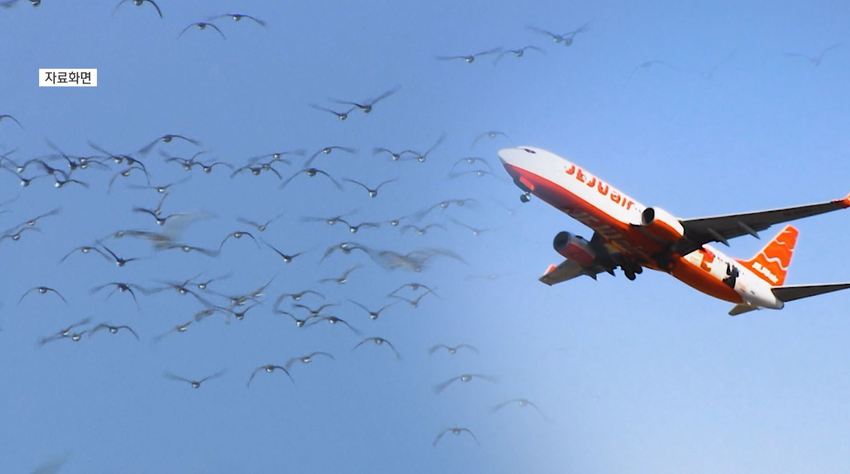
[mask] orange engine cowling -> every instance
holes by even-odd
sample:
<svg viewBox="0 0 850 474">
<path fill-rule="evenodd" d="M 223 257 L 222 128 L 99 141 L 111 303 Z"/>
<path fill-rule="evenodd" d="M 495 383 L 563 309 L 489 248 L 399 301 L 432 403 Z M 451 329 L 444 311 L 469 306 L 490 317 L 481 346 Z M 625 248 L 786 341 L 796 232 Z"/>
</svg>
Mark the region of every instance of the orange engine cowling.
<svg viewBox="0 0 850 474">
<path fill-rule="evenodd" d="M 641 214 L 641 224 L 646 232 L 664 242 L 673 243 L 681 239 L 684 235 L 685 230 L 680 221 L 668 212 L 660 208 L 647 207 Z"/>
<path fill-rule="evenodd" d="M 581 236 L 573 235 L 566 231 L 562 231 L 556 235 L 553 241 L 553 247 L 559 254 L 568 259 L 574 261 L 583 267 L 589 267 L 593 265 L 596 259 L 596 253 L 589 242 Z"/>
</svg>

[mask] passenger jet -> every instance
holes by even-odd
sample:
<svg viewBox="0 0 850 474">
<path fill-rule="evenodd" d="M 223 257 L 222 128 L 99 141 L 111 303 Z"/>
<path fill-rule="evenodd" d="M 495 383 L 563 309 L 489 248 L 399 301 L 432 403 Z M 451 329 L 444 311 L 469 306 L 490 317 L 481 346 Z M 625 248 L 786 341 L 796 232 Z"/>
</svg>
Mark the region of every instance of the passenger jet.
<svg viewBox="0 0 850 474">
<path fill-rule="evenodd" d="M 727 246 L 730 239 L 745 235 L 759 237 L 759 233 L 774 225 L 850 207 L 850 196 L 823 203 L 763 211 L 688 219 L 681 219 L 658 207 L 647 207 L 576 164 L 540 148 L 520 147 L 499 150 L 498 154 L 507 172 L 522 191 L 521 200 L 526 203 L 534 195 L 589 227 L 595 232 L 590 240 L 565 232 L 556 235 L 553 244 L 555 250 L 566 259 L 560 265 L 550 265 L 539 281 L 551 285 L 585 275 L 595 279 L 600 272 L 613 274 L 619 267 L 630 281 L 645 268 L 666 272 L 703 293 L 736 304 L 729 313 L 733 316 L 762 308 L 782 309 L 787 302 L 850 288 L 850 283 L 802 285 L 784 285 L 799 231 L 789 224 L 751 259 L 733 259 L 707 244 L 717 241 Z"/>
</svg>

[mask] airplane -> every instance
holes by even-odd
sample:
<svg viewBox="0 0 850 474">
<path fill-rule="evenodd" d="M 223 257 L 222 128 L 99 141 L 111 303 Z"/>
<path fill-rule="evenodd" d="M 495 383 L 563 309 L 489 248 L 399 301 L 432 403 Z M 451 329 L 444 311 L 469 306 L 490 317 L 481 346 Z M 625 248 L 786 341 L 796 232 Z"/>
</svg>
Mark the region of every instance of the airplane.
<svg viewBox="0 0 850 474">
<path fill-rule="evenodd" d="M 582 167 L 544 149 L 523 146 L 499 150 L 498 155 L 505 169 L 522 192 L 520 199 L 525 203 L 534 195 L 592 229 L 594 233 L 590 240 L 567 232 L 560 232 L 554 237 L 553 248 L 566 259 L 558 265 L 551 265 L 538 280 L 550 286 L 584 275 L 596 279 L 598 274 L 605 272 L 615 275 L 614 270 L 620 268 L 630 281 L 647 268 L 667 273 L 701 292 L 734 304 L 729 314 L 733 316 L 764 308 L 781 310 L 787 302 L 850 288 L 850 283 L 784 285 L 799 232 L 794 226 L 787 225 L 751 259 L 733 259 L 708 244 L 716 241 L 729 247 L 729 240 L 744 235 L 760 238 L 759 233 L 774 225 L 850 207 L 850 196 L 828 202 L 772 210 L 687 219 L 680 219 L 660 207 L 647 207 Z"/>
</svg>

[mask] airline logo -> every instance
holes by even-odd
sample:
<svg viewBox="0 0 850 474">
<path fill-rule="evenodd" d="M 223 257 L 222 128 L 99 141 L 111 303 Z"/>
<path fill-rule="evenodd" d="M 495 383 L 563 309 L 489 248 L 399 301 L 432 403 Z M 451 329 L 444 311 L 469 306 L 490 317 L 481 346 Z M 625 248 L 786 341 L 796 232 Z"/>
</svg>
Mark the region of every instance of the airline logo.
<svg viewBox="0 0 850 474">
<path fill-rule="evenodd" d="M 784 281 L 791 262 L 798 235 L 798 230 L 792 226 L 788 225 L 769 244 L 752 259 L 744 263 L 766 281 L 774 285 L 782 285 Z"/>
<path fill-rule="evenodd" d="M 630 198 L 608 184 L 589 173 L 583 169 L 571 163 L 565 170 L 566 175 L 575 177 L 576 180 L 584 184 L 590 188 L 595 188 L 598 193 L 603 196 L 609 196 L 610 191 L 610 200 L 629 210 L 635 205 L 634 201 Z"/>
</svg>

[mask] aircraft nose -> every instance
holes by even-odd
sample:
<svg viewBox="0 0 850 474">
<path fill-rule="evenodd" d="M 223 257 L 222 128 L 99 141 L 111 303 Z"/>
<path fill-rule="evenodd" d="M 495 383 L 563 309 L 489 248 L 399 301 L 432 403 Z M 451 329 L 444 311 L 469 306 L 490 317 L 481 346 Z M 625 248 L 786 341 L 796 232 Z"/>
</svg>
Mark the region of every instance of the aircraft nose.
<svg viewBox="0 0 850 474">
<path fill-rule="evenodd" d="M 522 147 L 518 147 L 516 148 L 505 148 L 498 151 L 498 156 L 504 165 L 519 166 L 531 156 L 533 156 L 536 152 L 530 148 Z"/>
</svg>

